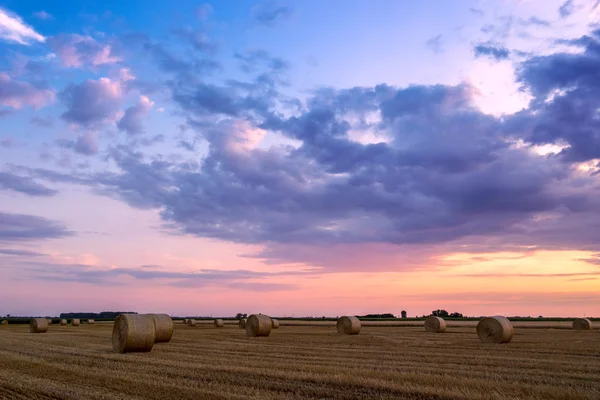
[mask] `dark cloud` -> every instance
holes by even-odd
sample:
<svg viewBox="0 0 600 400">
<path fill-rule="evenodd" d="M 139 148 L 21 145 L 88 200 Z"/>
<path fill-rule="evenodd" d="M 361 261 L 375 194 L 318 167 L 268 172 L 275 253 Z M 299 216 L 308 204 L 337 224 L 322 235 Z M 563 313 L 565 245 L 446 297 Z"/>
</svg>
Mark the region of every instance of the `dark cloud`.
<svg viewBox="0 0 600 400">
<path fill-rule="evenodd" d="M 243 71 L 247 73 L 255 72 L 258 68 L 265 67 L 271 71 L 280 72 L 285 71 L 289 69 L 289 64 L 281 58 L 273 57 L 265 50 L 256 50 L 245 53 L 235 53 L 233 57 L 240 61 L 240 66 Z"/>
<path fill-rule="evenodd" d="M 552 25 L 549 21 L 541 19 L 537 17 L 533 16 L 532 16 L 527 19 L 522 19 L 518 21 L 521 25 L 526 27 L 531 26 L 545 27 L 549 27 Z"/>
<path fill-rule="evenodd" d="M 126 109 L 124 115 L 117 123 L 118 130 L 124 131 L 131 135 L 139 134 L 143 132 L 143 122 L 144 118 L 148 113 L 154 104 L 150 99 L 145 96 L 141 96 L 137 104 Z"/>
<path fill-rule="evenodd" d="M 182 80 L 187 81 L 193 80 L 207 75 L 223 69 L 221 65 L 218 61 L 203 58 L 187 57 L 183 57 L 173 53 L 167 49 L 163 44 L 147 42 L 143 47 L 152 57 L 157 64 L 158 68 L 164 72 L 178 75 Z"/>
<path fill-rule="evenodd" d="M 485 56 L 498 60 L 504 60 L 509 58 L 510 51 L 504 47 L 496 44 L 488 43 L 482 43 L 474 46 L 474 53 L 476 57 L 480 57 Z"/>
<path fill-rule="evenodd" d="M 54 123 L 53 118 L 49 117 L 41 117 L 35 116 L 31 118 L 30 122 L 40 127 L 49 128 L 53 127 Z"/>
<path fill-rule="evenodd" d="M 30 257 L 45 256 L 46 254 L 33 251 L 26 250 L 12 249 L 0 249 L 0 255 L 17 256 Z"/>
<path fill-rule="evenodd" d="M 484 12 L 482 10 L 473 8 L 469 8 L 469 11 L 475 15 L 481 17 L 485 16 L 484 15 Z"/>
<path fill-rule="evenodd" d="M 0 190 L 10 190 L 25 194 L 32 196 L 52 196 L 58 192 L 34 181 L 31 177 L 15 175 L 14 173 L 0 171 Z"/>
<path fill-rule="evenodd" d="M 47 239 L 60 238 L 73 235 L 73 232 L 69 231 L 63 224 L 38 216 L 0 212 L 0 242 L 8 242 Z"/>
<path fill-rule="evenodd" d="M 67 110 L 61 116 L 65 121 L 87 127 L 93 127 L 110 119 L 114 119 L 119 108 L 120 101 L 122 96 L 120 81 L 113 81 L 108 78 L 101 78 L 98 80 L 87 80 L 77 84 L 70 84 L 59 96 L 63 103 L 67 106 Z"/>
<path fill-rule="evenodd" d="M 575 7 L 573 0 L 567 0 L 559 7 L 558 12 L 561 18 L 566 18 L 571 15 L 574 11 Z"/>
<path fill-rule="evenodd" d="M 444 52 L 443 45 L 443 36 L 444 35 L 440 34 L 427 40 L 426 45 L 433 53 L 438 54 L 442 53 Z"/>
<path fill-rule="evenodd" d="M 293 14 L 293 10 L 291 7 L 280 5 L 275 2 L 268 2 L 255 6 L 252 11 L 252 15 L 255 22 L 261 25 L 269 27 L 273 27 L 285 20 L 289 19 Z"/>
<path fill-rule="evenodd" d="M 61 139 L 57 140 L 58 145 L 64 148 L 72 149 L 76 152 L 80 154 L 87 155 L 94 155 L 98 153 L 98 146 L 97 137 L 96 133 L 92 132 L 87 132 L 82 134 L 75 140 Z"/>
<path fill-rule="evenodd" d="M 596 31 L 577 40 L 584 48 L 584 52 L 574 53 L 557 53 L 546 56 L 534 56 L 523 62 L 518 70 L 518 78 L 522 85 L 533 94 L 535 98 L 530 107 L 507 120 L 507 130 L 522 137 L 527 141 L 534 144 L 563 144 L 568 146 L 559 154 L 562 159 L 569 162 L 579 162 L 600 158 L 600 122 L 597 111 L 600 107 L 600 80 L 596 71 L 600 68 L 600 49 L 599 32 Z"/>
</svg>

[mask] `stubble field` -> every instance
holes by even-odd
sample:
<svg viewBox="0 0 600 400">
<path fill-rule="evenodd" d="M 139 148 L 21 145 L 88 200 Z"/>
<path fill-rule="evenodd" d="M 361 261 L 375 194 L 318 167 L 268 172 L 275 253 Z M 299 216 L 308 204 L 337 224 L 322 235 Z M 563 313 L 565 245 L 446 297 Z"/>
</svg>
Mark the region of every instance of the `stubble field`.
<svg viewBox="0 0 600 400">
<path fill-rule="evenodd" d="M 230 324 L 219 330 L 205 323 L 192 329 L 176 321 L 172 342 L 165 344 L 156 344 L 151 353 L 115 354 L 111 348 L 112 323 L 103 323 L 76 327 L 52 325 L 46 334 L 30 334 L 26 325 L 0 326 L 0 398 L 73 399 L 249 399 L 478 399 L 600 399 L 600 330 L 582 332 L 531 326 L 516 327 L 513 342 L 503 345 L 480 344 L 472 326 L 452 326 L 443 334 L 426 333 L 422 327 L 364 326 L 359 336 L 339 336 L 332 325 L 310 326 L 287 326 L 283 324 L 267 338 L 247 338 L 242 330 Z"/>
</svg>

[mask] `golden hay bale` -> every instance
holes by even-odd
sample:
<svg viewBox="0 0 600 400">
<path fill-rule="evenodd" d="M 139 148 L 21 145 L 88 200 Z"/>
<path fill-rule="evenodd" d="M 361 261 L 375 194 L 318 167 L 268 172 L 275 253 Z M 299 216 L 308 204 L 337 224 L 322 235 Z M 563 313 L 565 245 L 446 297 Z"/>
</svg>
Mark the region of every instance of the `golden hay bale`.
<svg viewBox="0 0 600 400">
<path fill-rule="evenodd" d="M 592 328 L 592 321 L 586 318 L 578 318 L 573 321 L 572 325 L 573 329 L 578 330 L 591 330 Z"/>
<path fill-rule="evenodd" d="M 90 325 L 91 325 L 95 324 L 95 320 L 93 319 L 88 319 L 87 323 Z"/>
<path fill-rule="evenodd" d="M 344 316 L 339 318 L 336 324 L 337 331 L 339 334 L 350 335 L 355 335 L 359 333 L 361 329 L 361 324 L 360 320 L 356 317 L 352 316 Z"/>
<path fill-rule="evenodd" d="M 196 325 L 196 320 L 194 319 L 188 319 L 187 321 L 187 325 L 191 327 L 195 327 Z"/>
<path fill-rule="evenodd" d="M 112 340 L 113 350 L 118 353 L 135 352 L 147 352 L 151 351 L 154 345 L 156 332 L 154 319 L 151 315 L 145 314 L 120 314 L 116 319 L 113 327 Z"/>
<path fill-rule="evenodd" d="M 155 328 L 155 343 L 168 342 L 171 340 L 173 333 L 173 324 L 172 320 L 170 316 L 166 314 L 150 314 L 154 320 Z"/>
<path fill-rule="evenodd" d="M 72 319 L 71 324 L 73 326 L 79 326 L 80 324 L 80 319 L 74 319 L 76 318 Z"/>
<path fill-rule="evenodd" d="M 182 324 L 187 324 L 188 319 L 186 318 L 184 318 L 182 322 L 184 323 Z"/>
<path fill-rule="evenodd" d="M 216 328 L 220 328 L 224 327 L 224 323 L 222 319 L 218 319 L 214 320 L 214 325 Z"/>
<path fill-rule="evenodd" d="M 52 323 L 52 319 L 48 318 L 47 321 L 50 326 Z"/>
<path fill-rule="evenodd" d="M 8 320 L 3 320 L 1 323 L 1 325 L 7 325 L 8 324 Z"/>
<path fill-rule="evenodd" d="M 60 321 L 60 325 L 67 325 L 67 320 L 65 319 L 61 319 Z"/>
<path fill-rule="evenodd" d="M 446 328 L 446 324 L 445 320 L 439 317 L 434 316 L 430 316 L 425 319 L 424 324 L 426 332 L 441 333 L 445 332 Z"/>
<path fill-rule="evenodd" d="M 270 317 L 266 315 L 260 314 L 253 314 L 247 318 L 245 327 L 247 336 L 252 337 L 265 336 L 269 336 L 272 328 L 272 321 Z"/>
<path fill-rule="evenodd" d="M 45 318 L 33 318 L 30 322 L 30 333 L 43 333 L 47 332 L 48 328 L 48 320 Z"/>
<path fill-rule="evenodd" d="M 272 319 L 272 329 L 279 329 L 280 324 L 278 320 L 276 319 Z"/>
<path fill-rule="evenodd" d="M 510 342 L 514 334 L 514 330 L 511 322 L 506 318 L 502 316 L 493 316 L 484 318 L 478 323 L 476 330 L 480 341 L 484 343 L 498 343 L 498 344 Z"/>
<path fill-rule="evenodd" d="M 246 329 L 246 325 L 247 321 L 246 319 L 240 319 L 238 323 L 238 327 L 241 329 Z"/>
</svg>

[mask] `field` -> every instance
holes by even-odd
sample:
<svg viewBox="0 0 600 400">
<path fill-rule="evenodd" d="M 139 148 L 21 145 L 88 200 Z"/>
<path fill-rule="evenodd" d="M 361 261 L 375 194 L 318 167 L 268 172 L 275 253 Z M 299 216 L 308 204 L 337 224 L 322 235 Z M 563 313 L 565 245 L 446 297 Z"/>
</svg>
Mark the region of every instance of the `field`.
<svg viewBox="0 0 600 400">
<path fill-rule="evenodd" d="M 298 399 L 302 398 L 341 399 L 600 399 L 600 330 L 580 332 L 569 329 L 551 329 L 549 322 L 536 327 L 534 321 L 521 328 L 517 322 L 513 341 L 505 345 L 480 344 L 473 327 L 465 322 L 454 324 L 443 334 L 427 334 L 421 326 L 364 326 L 359 336 L 339 336 L 332 323 L 299 326 L 292 321 L 282 321 L 282 326 L 267 338 L 247 338 L 243 331 L 230 323 L 220 330 L 203 322 L 193 329 L 175 321 L 175 332 L 171 343 L 156 345 L 151 353 L 120 355 L 111 351 L 111 322 L 76 327 L 52 325 L 46 334 L 30 334 L 26 325 L 0 326 L 0 398 L 75 399 L 249 399 Z M 565 323 L 555 323 L 555 328 L 566 328 Z"/>
</svg>

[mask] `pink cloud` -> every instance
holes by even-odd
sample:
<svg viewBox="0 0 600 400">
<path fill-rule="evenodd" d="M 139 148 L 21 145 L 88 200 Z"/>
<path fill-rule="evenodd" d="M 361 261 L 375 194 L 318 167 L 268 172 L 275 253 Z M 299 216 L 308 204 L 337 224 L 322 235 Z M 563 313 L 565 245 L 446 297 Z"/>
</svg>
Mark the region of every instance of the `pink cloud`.
<svg viewBox="0 0 600 400">
<path fill-rule="evenodd" d="M 65 67 L 71 67 L 80 68 L 86 65 L 97 66 L 107 64 L 113 64 L 122 61 L 121 57 L 115 54 L 113 47 L 109 44 L 104 44 L 100 43 L 90 36 L 85 36 L 74 34 L 62 34 L 48 39 L 48 44 L 56 53 Z"/>
</svg>

